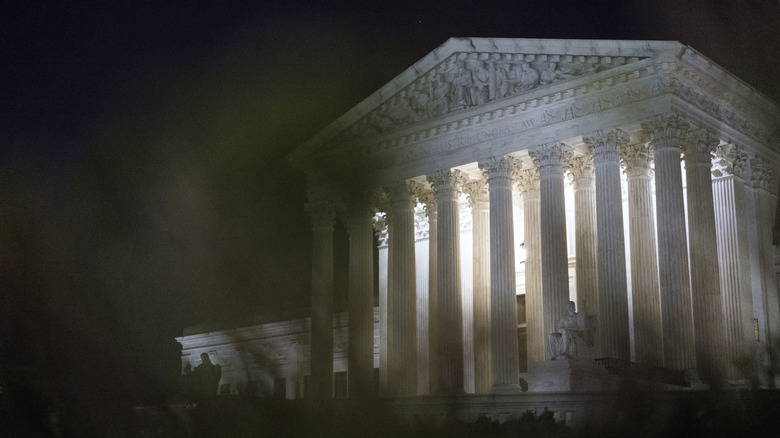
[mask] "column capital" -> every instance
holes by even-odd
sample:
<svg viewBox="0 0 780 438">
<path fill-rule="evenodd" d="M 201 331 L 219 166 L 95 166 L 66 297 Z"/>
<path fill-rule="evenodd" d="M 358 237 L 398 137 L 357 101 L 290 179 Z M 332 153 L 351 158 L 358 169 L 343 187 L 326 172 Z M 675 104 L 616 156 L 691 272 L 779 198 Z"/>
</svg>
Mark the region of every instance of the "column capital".
<svg viewBox="0 0 780 438">
<path fill-rule="evenodd" d="M 536 168 L 519 171 L 517 175 L 516 182 L 520 193 L 523 197 L 530 196 L 539 196 L 540 186 L 539 174 Z"/>
<path fill-rule="evenodd" d="M 447 195 L 456 196 L 463 184 L 467 182 L 467 178 L 460 170 L 454 169 L 448 169 L 444 170 L 438 170 L 426 176 L 427 181 L 430 182 L 433 190 L 437 196 Z"/>
<path fill-rule="evenodd" d="M 536 146 L 528 151 L 531 158 L 539 170 L 540 175 L 551 173 L 563 173 L 563 168 L 564 164 L 572 155 L 572 148 L 564 143 L 556 141 Z"/>
<path fill-rule="evenodd" d="M 597 130 L 588 136 L 584 136 L 583 140 L 588 146 L 593 155 L 594 163 L 611 162 L 619 162 L 619 156 L 620 148 L 629 142 L 629 135 L 621 129 L 616 128 L 608 131 L 602 130 Z"/>
<path fill-rule="evenodd" d="M 521 168 L 522 163 L 513 156 L 508 155 L 497 157 L 490 157 L 487 159 L 478 163 L 479 168 L 483 171 L 483 174 L 487 179 L 489 185 L 494 178 L 506 178 L 511 180 Z"/>
<path fill-rule="evenodd" d="M 387 219 L 387 215 L 385 212 L 377 211 L 373 218 L 373 227 L 378 239 L 378 247 L 385 247 L 388 245 L 389 229 L 389 224 Z"/>
<path fill-rule="evenodd" d="M 570 182 L 574 189 L 577 190 L 583 188 L 594 188 L 595 180 L 594 165 L 593 154 L 586 154 L 588 155 L 574 156 L 565 161 L 566 167 L 569 172 L 567 175 Z"/>
<path fill-rule="evenodd" d="M 430 220 L 436 218 L 437 212 L 437 207 L 436 198 L 435 194 L 433 190 L 423 190 L 418 196 L 419 202 L 423 204 L 423 208 L 426 215 Z"/>
<path fill-rule="evenodd" d="M 391 208 L 397 208 L 400 206 L 406 208 L 413 208 L 416 203 L 417 196 L 425 190 L 421 183 L 409 180 L 405 180 L 398 182 L 389 184 L 385 189 L 385 191 L 388 195 Z"/>
<path fill-rule="evenodd" d="M 683 149 L 686 166 L 699 165 L 703 165 L 710 166 L 712 161 L 712 155 L 720 142 L 719 137 L 710 131 L 704 128 L 689 131 Z"/>
<path fill-rule="evenodd" d="M 649 139 L 651 147 L 655 150 L 670 148 L 680 149 L 687 135 L 690 125 L 683 117 L 676 114 L 664 114 L 655 116 L 649 120 L 640 124 L 642 128 L 645 136 Z"/>
<path fill-rule="evenodd" d="M 620 152 L 621 163 L 624 168 L 624 171 L 628 177 L 650 177 L 652 173 L 651 164 L 653 160 L 653 155 L 651 147 L 646 143 L 632 143 L 624 146 Z"/>
<path fill-rule="evenodd" d="M 472 209 L 479 208 L 488 208 L 489 196 L 487 181 L 484 179 L 478 179 L 476 180 L 470 180 L 463 185 L 463 192 L 468 196 L 469 205 Z"/>
<path fill-rule="evenodd" d="M 772 188 L 774 177 L 774 172 L 772 166 L 765 160 L 759 157 L 751 158 L 750 160 L 749 172 L 746 181 L 751 188 L 758 189 L 762 189 L 770 193 L 774 194 Z"/>
<path fill-rule="evenodd" d="M 747 168 L 749 164 L 749 157 L 742 147 L 735 144 L 723 144 L 716 147 L 714 153 L 712 175 L 717 178 L 728 176 L 735 176 L 741 179 L 746 177 Z"/>
</svg>

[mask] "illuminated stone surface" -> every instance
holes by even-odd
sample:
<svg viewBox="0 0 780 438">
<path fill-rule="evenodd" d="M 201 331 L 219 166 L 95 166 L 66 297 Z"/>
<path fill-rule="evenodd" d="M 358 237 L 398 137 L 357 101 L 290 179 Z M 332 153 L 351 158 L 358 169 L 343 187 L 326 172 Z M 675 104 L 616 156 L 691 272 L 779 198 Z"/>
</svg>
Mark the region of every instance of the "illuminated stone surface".
<svg viewBox="0 0 780 438">
<path fill-rule="evenodd" d="M 694 50 L 677 42 L 452 38 L 409 68 L 299 147 L 288 159 L 312 181 L 311 189 L 327 185 L 346 207 L 357 186 L 364 190 L 387 188 L 402 181 L 406 192 L 388 190 L 389 202 L 376 200 L 373 207 L 387 215 L 388 231 L 379 235 L 379 299 L 374 360 L 382 396 L 424 394 L 437 369 L 448 369 L 447 382 L 462 369 L 465 389 L 474 369 L 474 387 L 484 388 L 485 351 L 490 351 L 491 390 L 518 389 L 518 332 L 526 339 L 531 372 L 544 360 L 544 338 L 573 298 L 596 319 L 600 351 L 610 360 L 629 360 L 658 365 L 713 384 L 721 377 L 738 384 L 756 376 L 764 387 L 774 385 L 779 370 L 775 340 L 780 338 L 780 320 L 772 230 L 776 213 L 780 156 L 780 107 Z M 482 167 L 488 176 L 490 251 L 490 346 L 483 349 L 484 289 L 480 218 L 472 217 L 474 245 L 458 244 L 456 207 L 449 210 L 444 221 L 423 193 L 431 190 L 427 178 L 442 169 L 464 172 L 473 181 Z M 314 221 L 312 339 L 323 340 L 322 349 L 301 340 L 297 347 L 308 365 L 306 345 L 312 345 L 311 368 L 299 366 L 296 387 L 308 372 L 313 383 L 332 380 L 325 377 L 327 350 L 333 350 L 333 372 L 343 372 L 346 365 L 338 360 L 343 343 L 328 330 L 329 302 L 334 262 L 326 228 Z M 738 144 L 745 164 L 729 163 L 731 169 L 744 169 L 743 183 L 723 173 L 712 184 L 707 160 L 690 163 L 685 186 L 680 161 L 692 133 L 705 131 L 721 145 Z M 643 150 L 644 164 L 624 154 L 628 187 L 628 200 L 620 199 L 619 142 L 612 143 L 606 156 L 594 160 L 596 186 L 576 174 L 570 158 L 588 155 L 584 138 L 620 130 Z M 473 276 L 474 324 L 462 314 L 461 333 L 437 333 L 437 326 L 457 332 L 457 300 L 441 302 L 442 294 L 454 299 L 459 270 Z M 458 349 L 436 343 L 440 339 L 474 341 L 475 364 L 440 363 L 436 351 Z M 511 185 L 517 182 L 523 197 L 523 239 L 526 254 L 523 267 L 517 269 Z M 415 260 L 415 210 L 425 203 L 429 227 L 428 260 Z M 741 372 L 726 362 L 712 372 L 702 367 L 703 357 L 714 354 L 729 361 L 746 351 L 756 366 Z M 516 173 L 499 160 L 538 164 L 539 175 Z M 517 328 L 517 292 L 526 293 L 525 326 Z M 565 169 L 575 177 L 574 193 L 563 182 Z M 206 348 L 200 344 L 184 350 L 188 358 Z M 572 198 L 577 219 L 566 210 L 567 195 Z M 582 364 L 556 371 L 563 377 Z M 655 168 L 655 195 L 648 171 Z M 626 208 L 628 237 L 621 225 Z M 540 195 L 536 195 L 532 183 L 538 177 Z M 436 236 L 434 230 L 448 230 L 448 237 Z M 567 234 L 574 232 L 574 245 L 567 245 Z M 366 328 L 352 328 L 364 340 Z M 715 338 L 723 330 L 723 347 Z M 470 344 L 461 355 L 469 360 Z M 429 266 L 427 274 L 414 266 Z M 712 207 L 706 196 L 713 189 Z"/>
</svg>

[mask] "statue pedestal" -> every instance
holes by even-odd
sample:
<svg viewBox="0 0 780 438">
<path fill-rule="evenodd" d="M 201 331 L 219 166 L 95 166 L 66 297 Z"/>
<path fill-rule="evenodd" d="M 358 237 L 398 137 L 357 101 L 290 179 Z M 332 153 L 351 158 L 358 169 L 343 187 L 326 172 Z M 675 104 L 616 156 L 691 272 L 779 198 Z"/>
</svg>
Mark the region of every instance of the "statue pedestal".
<svg viewBox="0 0 780 438">
<path fill-rule="evenodd" d="M 587 392 L 608 390 L 614 386 L 614 376 L 610 376 L 604 368 L 590 360 L 557 358 L 559 359 L 533 363 L 526 377 L 529 392 Z"/>
</svg>

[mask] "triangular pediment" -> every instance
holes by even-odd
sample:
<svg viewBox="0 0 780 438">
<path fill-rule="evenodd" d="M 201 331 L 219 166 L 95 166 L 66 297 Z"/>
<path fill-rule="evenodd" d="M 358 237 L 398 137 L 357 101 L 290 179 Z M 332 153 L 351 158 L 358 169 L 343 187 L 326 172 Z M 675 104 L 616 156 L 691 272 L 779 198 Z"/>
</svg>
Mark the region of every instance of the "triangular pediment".
<svg viewBox="0 0 780 438">
<path fill-rule="evenodd" d="M 461 113 L 499 101 L 537 92 L 546 87 L 592 75 L 664 53 L 672 54 L 684 46 L 675 42 L 641 41 L 514 39 L 484 38 L 451 38 L 363 101 L 305 144 L 299 152 L 312 151 L 338 138 L 338 143 L 364 137 L 369 137 Z"/>
</svg>

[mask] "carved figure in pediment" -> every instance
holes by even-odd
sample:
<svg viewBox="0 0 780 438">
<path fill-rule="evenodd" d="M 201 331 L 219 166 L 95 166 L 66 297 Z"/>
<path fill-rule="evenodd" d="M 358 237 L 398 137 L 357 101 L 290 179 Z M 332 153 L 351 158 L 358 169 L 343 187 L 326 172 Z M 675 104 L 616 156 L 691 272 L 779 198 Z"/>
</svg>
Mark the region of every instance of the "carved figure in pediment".
<svg viewBox="0 0 780 438">
<path fill-rule="evenodd" d="M 455 71 L 452 82 L 454 97 L 452 101 L 455 107 L 463 108 L 467 108 L 473 105 L 472 94 L 473 81 L 471 72 L 467 67 L 465 61 L 462 61 L 459 68 Z"/>
<path fill-rule="evenodd" d="M 510 94 L 511 85 L 509 82 L 508 72 L 506 68 L 496 68 L 496 91 L 497 89 L 496 97 L 498 99 L 506 97 Z"/>
<path fill-rule="evenodd" d="M 520 70 L 516 87 L 516 92 L 521 92 L 529 90 L 537 86 L 539 81 L 540 77 L 539 73 L 527 62 L 523 62 L 520 66 Z"/>
<path fill-rule="evenodd" d="M 482 104 L 489 102 L 489 97 L 490 71 L 486 63 L 480 63 L 472 72 L 472 79 L 473 83 L 472 94 L 472 102 Z"/>
<path fill-rule="evenodd" d="M 385 112 L 385 116 L 393 121 L 397 123 L 402 122 L 407 120 L 409 116 L 411 111 L 410 105 L 408 99 L 401 98 L 397 98 L 389 103 Z"/>
<path fill-rule="evenodd" d="M 431 98 L 428 92 L 422 88 L 424 87 L 417 85 L 409 98 L 409 106 L 411 111 L 409 115 L 411 122 L 418 122 L 426 117 L 428 105 L 430 104 Z"/>
<path fill-rule="evenodd" d="M 554 82 L 559 79 L 564 79 L 569 77 L 572 75 L 565 74 L 557 69 L 557 62 L 549 62 L 547 69 L 541 72 L 540 79 L 540 83 L 543 85 L 548 85 Z"/>
<path fill-rule="evenodd" d="M 441 116 L 446 114 L 449 112 L 450 102 L 450 96 L 452 85 L 446 81 L 443 74 L 438 74 L 435 79 L 431 81 L 431 98 L 428 107 L 428 114 L 430 118 Z"/>
</svg>

